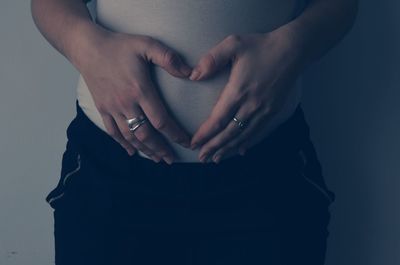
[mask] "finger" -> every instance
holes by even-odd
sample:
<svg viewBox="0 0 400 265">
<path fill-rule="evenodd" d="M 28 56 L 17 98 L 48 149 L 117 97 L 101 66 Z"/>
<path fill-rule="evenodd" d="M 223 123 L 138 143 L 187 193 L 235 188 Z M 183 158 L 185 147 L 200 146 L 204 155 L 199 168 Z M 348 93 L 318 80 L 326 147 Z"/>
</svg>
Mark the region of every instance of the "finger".
<svg viewBox="0 0 400 265">
<path fill-rule="evenodd" d="M 144 144 L 138 140 L 136 136 L 131 132 L 129 131 L 130 134 L 128 138 L 131 139 L 127 141 L 131 141 L 132 145 L 134 145 L 137 150 L 139 150 L 146 155 L 152 159 L 156 162 L 160 162 L 161 158 L 158 156 L 157 156 L 156 152 L 155 152 L 149 148 Z M 126 122 L 125 116 L 123 116 L 119 119 L 118 119 L 122 126 L 128 126 Z M 125 119 L 125 125 L 124 125 L 122 120 L 121 119 L 121 118 Z M 123 114 L 117 114 L 121 116 Z M 132 116 L 134 115 L 130 116 L 128 117 L 134 117 Z"/>
<path fill-rule="evenodd" d="M 170 48 L 165 45 L 158 40 L 154 39 L 151 43 L 146 51 L 145 55 L 147 60 L 161 67 L 169 73 L 174 76 L 179 77 L 187 77 L 192 73 L 192 69 L 182 58 L 177 52 Z"/>
<path fill-rule="evenodd" d="M 246 150 L 266 137 L 276 128 L 276 118 L 274 121 L 275 113 L 271 112 L 256 114 L 252 120 L 239 136 L 231 140 L 231 141 L 215 152 L 213 159 L 217 160 L 217 162 L 233 153 L 238 153 L 244 155 Z"/>
<path fill-rule="evenodd" d="M 135 154 L 136 150 L 135 146 L 134 146 L 126 140 L 120 132 L 116 123 L 111 115 L 103 114 L 102 116 L 103 122 L 109 135 L 117 142 L 127 151 L 129 155 L 131 155 Z"/>
<path fill-rule="evenodd" d="M 147 94 L 145 98 L 140 99 L 139 103 L 153 127 L 158 131 L 164 134 L 168 138 L 172 141 L 177 143 L 187 148 L 190 146 L 190 137 L 188 133 L 180 126 L 177 123 L 171 116 L 165 107 L 164 103 L 161 99 L 159 95 L 154 87 L 152 82 L 148 80 L 146 87 L 148 87 Z"/>
<path fill-rule="evenodd" d="M 237 121 L 233 121 L 233 116 L 225 129 L 224 129 L 203 145 L 199 153 L 199 159 L 202 161 L 207 161 L 208 157 L 213 154 L 224 145 L 235 138 L 243 131 L 245 127 L 240 127 Z M 253 103 L 253 101 L 248 101 L 240 108 L 234 117 L 238 119 L 238 121 L 242 121 L 245 125 L 249 123 L 252 117 L 256 116 L 259 109 L 260 104 Z"/>
<path fill-rule="evenodd" d="M 161 158 L 156 154 L 156 152 L 148 147 L 140 141 L 137 138 L 129 129 L 125 116 L 120 113 L 118 113 L 114 115 L 114 119 L 121 132 L 121 133 L 125 140 L 129 142 L 146 155 L 151 158 L 156 162 L 159 162 Z M 133 117 L 135 115 L 133 115 L 129 117 Z"/>
<path fill-rule="evenodd" d="M 239 108 L 241 103 L 245 98 L 238 96 L 236 91 L 233 87 L 235 82 L 229 80 L 227 84 L 219 96 L 216 103 L 213 108 L 211 113 L 207 120 L 202 123 L 199 128 L 192 137 L 191 148 L 194 149 L 203 144 L 226 127 L 232 118 Z"/>
<path fill-rule="evenodd" d="M 269 135 L 278 127 L 280 123 L 276 120 L 273 119 L 273 115 L 272 114 L 269 120 L 269 126 L 262 128 L 264 126 L 258 126 L 258 127 L 254 129 L 261 137 L 247 138 L 243 139 L 243 141 L 234 144 L 238 147 L 237 148 L 239 153 L 243 155 L 250 148 L 256 144 L 261 140 Z"/>
<path fill-rule="evenodd" d="M 142 145 L 140 146 L 145 146 L 147 148 L 142 152 L 146 152 L 145 150 L 150 150 L 150 157 L 163 158 L 166 162 L 170 164 L 173 160 L 173 156 L 172 151 L 168 150 L 168 148 L 164 142 L 160 139 L 160 135 L 150 126 L 148 122 L 144 123 L 132 133 L 129 129 L 129 127 L 126 120 L 134 117 L 145 116 L 143 112 L 140 108 L 133 107 L 128 113 L 129 114 L 121 113 L 117 114 L 116 121 L 123 128 L 122 133 L 126 138 L 134 140 L 134 139 Z"/>
<path fill-rule="evenodd" d="M 195 80 L 205 79 L 209 77 L 225 66 L 232 61 L 233 61 L 236 53 L 237 45 L 237 36 L 232 35 L 226 38 L 221 42 L 215 46 L 204 55 L 200 59 L 198 63 L 193 70 L 189 78 L 194 81 Z"/>
<path fill-rule="evenodd" d="M 125 140 L 129 142 L 133 145 L 139 150 L 149 157 L 151 157 L 155 162 L 159 162 L 161 158 L 157 156 L 156 153 L 145 145 L 140 142 L 136 137 L 129 129 L 129 127 L 126 121 L 127 117 L 120 113 L 116 113 L 115 115 L 114 113 L 114 119 L 121 133 Z M 143 113 L 139 110 L 141 109 L 136 106 L 138 105 L 132 105 L 130 113 L 128 117 L 130 118 L 135 117 L 137 117 Z"/>
<path fill-rule="evenodd" d="M 121 123 L 125 122 L 125 131 L 127 135 L 134 136 L 138 141 L 144 145 L 150 150 L 158 157 L 162 157 L 168 164 L 173 163 L 174 157 L 173 153 L 167 145 L 164 139 L 160 138 L 162 137 L 151 125 L 148 121 L 144 123 L 132 133 L 129 128 L 125 120 L 134 117 L 145 116 L 145 114 L 138 105 L 134 105 L 130 110 L 125 113 L 121 113 L 118 119 Z"/>
</svg>

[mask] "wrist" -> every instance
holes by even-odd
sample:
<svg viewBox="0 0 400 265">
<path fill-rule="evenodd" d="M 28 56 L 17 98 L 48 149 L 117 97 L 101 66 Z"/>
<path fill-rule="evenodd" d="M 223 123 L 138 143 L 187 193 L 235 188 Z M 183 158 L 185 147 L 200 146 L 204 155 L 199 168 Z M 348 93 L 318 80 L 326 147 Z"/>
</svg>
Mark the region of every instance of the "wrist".
<svg viewBox="0 0 400 265">
<path fill-rule="evenodd" d="M 97 51 L 98 47 L 108 38 L 114 33 L 98 25 L 93 22 L 90 23 L 83 23 L 77 27 L 74 33 L 71 38 L 69 51 L 68 56 L 69 61 L 80 71 L 83 71 L 88 64 L 89 58 L 93 57 Z"/>
<path fill-rule="evenodd" d="M 279 44 L 283 49 L 283 51 L 286 55 L 287 60 L 292 64 L 301 67 L 301 69 L 305 68 L 310 62 L 310 59 L 307 51 L 306 36 L 297 23 L 291 22 L 271 32 L 272 35 L 279 40 Z"/>
<path fill-rule="evenodd" d="M 297 72 L 302 72 L 306 64 L 305 56 L 303 46 L 298 38 L 291 29 L 285 26 L 283 26 L 265 34 L 265 39 L 267 43 L 270 43 L 265 46 L 276 47 L 274 54 L 278 56 L 280 63 L 285 69 L 289 69 L 293 70 Z"/>
</svg>

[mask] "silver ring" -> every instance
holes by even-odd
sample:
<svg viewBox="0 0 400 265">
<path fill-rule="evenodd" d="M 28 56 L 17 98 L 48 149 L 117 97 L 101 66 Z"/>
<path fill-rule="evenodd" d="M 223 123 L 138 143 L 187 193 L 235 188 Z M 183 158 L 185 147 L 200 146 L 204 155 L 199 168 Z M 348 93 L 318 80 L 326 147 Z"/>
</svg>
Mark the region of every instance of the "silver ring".
<svg viewBox="0 0 400 265">
<path fill-rule="evenodd" d="M 233 121 L 235 121 L 237 125 L 238 125 L 240 129 L 243 129 L 245 127 L 246 123 L 245 121 L 241 121 L 235 117 L 233 117 Z"/>
<path fill-rule="evenodd" d="M 133 133 L 136 130 L 143 124 L 148 120 L 145 118 L 142 119 L 136 122 L 132 125 L 129 126 L 129 130 Z"/>
<path fill-rule="evenodd" d="M 139 121 L 144 119 L 145 117 L 142 115 L 138 116 L 140 117 L 136 117 L 129 119 L 126 120 L 129 126 L 130 124 L 130 126 L 138 122 Z"/>
<path fill-rule="evenodd" d="M 145 116 L 141 115 L 138 117 L 137 117 L 129 119 L 126 120 L 127 123 L 130 131 L 133 132 L 143 124 L 147 119 Z"/>
</svg>

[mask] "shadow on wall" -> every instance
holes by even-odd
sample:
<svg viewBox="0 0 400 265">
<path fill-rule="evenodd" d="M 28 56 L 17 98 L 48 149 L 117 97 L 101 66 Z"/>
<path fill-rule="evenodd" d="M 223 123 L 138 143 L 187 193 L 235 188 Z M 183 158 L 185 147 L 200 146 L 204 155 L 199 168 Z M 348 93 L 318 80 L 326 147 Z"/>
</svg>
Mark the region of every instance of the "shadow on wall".
<svg viewBox="0 0 400 265">
<path fill-rule="evenodd" d="M 400 264 L 400 168 L 399 164 L 400 150 L 400 25 L 400 1 L 360 1 L 360 8 L 356 24 L 348 36 L 322 60 L 306 71 L 304 78 L 304 108 L 311 124 L 311 130 L 324 170 L 328 185 L 338 194 L 336 202 L 332 207 L 333 215 L 330 230 L 330 236 L 327 265 L 379 264 L 384 265 Z"/>
</svg>

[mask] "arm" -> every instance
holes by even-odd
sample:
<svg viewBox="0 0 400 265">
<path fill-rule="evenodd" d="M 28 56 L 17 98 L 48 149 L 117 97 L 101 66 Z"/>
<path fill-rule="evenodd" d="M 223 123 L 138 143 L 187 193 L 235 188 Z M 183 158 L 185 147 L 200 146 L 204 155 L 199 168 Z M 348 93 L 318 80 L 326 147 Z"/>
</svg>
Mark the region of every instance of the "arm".
<svg viewBox="0 0 400 265">
<path fill-rule="evenodd" d="M 149 36 L 121 33 L 108 30 L 93 22 L 85 3 L 81 0 L 31 0 L 31 9 L 33 18 L 39 30 L 52 46 L 68 59 L 79 71 L 83 77 L 93 98 L 96 107 L 102 118 L 109 135 L 132 156 L 138 149 L 158 163 L 163 158 L 169 165 L 175 158 L 174 152 L 162 136 L 164 136 L 181 145 L 187 147 L 190 141 L 189 135 L 175 120 L 165 107 L 163 101 L 158 92 L 149 72 L 149 64 L 153 62 L 175 77 L 186 78 L 192 69 L 184 62 L 179 54 L 159 41 Z M 127 119 L 141 116 L 145 116 L 149 120 L 132 133 L 127 124 Z"/>
<path fill-rule="evenodd" d="M 288 23 L 270 32 L 241 35 L 234 34 L 229 36 L 210 50 L 201 58 L 190 76 L 190 80 L 199 80 L 207 78 L 228 64 L 232 63 L 230 78 L 227 83 L 207 120 L 201 125 L 192 138 L 191 148 L 201 147 L 199 159 L 204 162 L 211 160 L 217 162 L 226 157 L 239 153 L 243 155 L 247 149 L 259 142 L 269 134 L 294 111 L 295 106 L 291 103 L 292 89 L 296 89 L 294 83 L 300 73 L 311 63 L 321 57 L 341 40 L 349 30 L 353 23 L 356 15 L 358 0 L 310 0 L 302 14 Z M 242 130 L 232 121 L 233 117 L 245 122 L 246 128 Z"/>
<path fill-rule="evenodd" d="M 109 32 L 104 28 L 99 26 L 92 21 L 89 11 L 86 6 L 87 1 L 79 0 L 72 0 L 68 1 L 62 0 L 31 0 L 31 9 L 32 17 L 37 27 L 41 33 L 52 46 L 60 53 L 70 61 L 73 65 L 79 69 L 79 59 L 85 51 L 89 51 L 91 46 L 95 45 L 99 38 Z"/>
<path fill-rule="evenodd" d="M 305 66 L 320 58 L 338 43 L 347 33 L 351 28 L 355 20 L 358 8 L 358 0 L 310 0 L 308 5 L 302 14 L 295 19 L 279 29 L 282 33 L 288 37 L 288 41 L 292 46 L 292 50 L 295 54 L 295 57 L 302 62 Z"/>
</svg>

